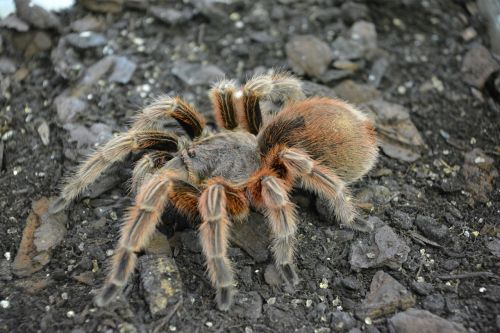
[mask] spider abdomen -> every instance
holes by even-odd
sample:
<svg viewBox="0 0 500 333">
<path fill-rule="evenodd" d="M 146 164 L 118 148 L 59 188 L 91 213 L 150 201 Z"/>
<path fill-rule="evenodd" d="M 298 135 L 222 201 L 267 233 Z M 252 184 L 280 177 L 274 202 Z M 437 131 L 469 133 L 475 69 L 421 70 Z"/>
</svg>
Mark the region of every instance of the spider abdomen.
<svg viewBox="0 0 500 333">
<path fill-rule="evenodd" d="M 258 139 L 260 151 L 265 154 L 273 147 L 281 145 L 291 148 L 302 149 L 312 157 L 331 169 L 347 183 L 357 180 L 372 168 L 376 160 L 378 153 L 376 134 L 371 120 L 362 113 L 349 104 L 340 100 L 321 97 L 315 97 L 306 100 L 288 104 L 280 111 L 262 131 L 259 135 Z"/>
</svg>

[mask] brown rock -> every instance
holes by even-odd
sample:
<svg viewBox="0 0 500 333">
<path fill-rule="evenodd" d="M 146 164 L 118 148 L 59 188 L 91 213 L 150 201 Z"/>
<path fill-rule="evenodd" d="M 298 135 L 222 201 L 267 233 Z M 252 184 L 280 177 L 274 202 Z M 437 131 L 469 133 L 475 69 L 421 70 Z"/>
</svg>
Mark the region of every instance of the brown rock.
<svg viewBox="0 0 500 333">
<path fill-rule="evenodd" d="M 165 315 L 178 306 L 183 301 L 182 283 L 178 269 L 173 258 L 166 257 L 162 255 L 145 255 L 139 258 L 139 268 L 141 276 L 141 280 L 145 293 L 145 297 L 152 315 L 157 316 Z"/>
<path fill-rule="evenodd" d="M 48 51 L 52 46 L 52 42 L 50 36 L 46 32 L 42 31 L 29 31 L 27 32 L 14 34 L 13 39 L 13 43 L 16 48 L 21 52 L 22 52 L 25 58 L 30 58 L 34 55 L 40 52 Z"/>
<path fill-rule="evenodd" d="M 479 89 L 483 88 L 485 83 L 492 73 L 499 70 L 499 66 L 485 47 L 481 45 L 477 45 L 466 53 L 463 59 L 462 67 L 462 71 L 464 74 L 464 81 L 469 84 Z"/>
<path fill-rule="evenodd" d="M 476 148 L 465 154 L 465 162 L 461 169 L 461 174 L 464 179 L 464 189 L 472 195 L 474 200 L 484 203 L 489 202 L 489 195 L 493 190 L 493 182 L 494 178 L 498 177 L 498 171 L 494 166 L 494 160 L 488 156 L 479 148 Z"/>
<path fill-rule="evenodd" d="M 380 145 L 385 154 L 393 158 L 408 162 L 412 162 L 420 158 L 420 151 L 425 144 L 421 135 L 416 127 L 411 120 L 410 115 L 408 110 L 402 106 L 395 104 L 386 102 L 382 100 L 375 100 L 364 104 L 368 111 L 374 117 L 380 140 Z"/>
<path fill-rule="evenodd" d="M 91 271 L 87 271 L 73 276 L 73 280 L 74 279 L 79 282 L 88 285 L 94 285 L 95 278 L 95 274 Z"/>
<path fill-rule="evenodd" d="M 429 311 L 416 309 L 412 308 L 395 315 L 389 319 L 389 327 L 391 332 L 402 333 L 425 333 L 429 332 L 452 333 L 464 333 L 468 332 L 463 325 L 452 322 L 431 313 Z"/>
<path fill-rule="evenodd" d="M 26 278 L 28 279 L 23 279 L 15 281 L 14 285 L 16 286 L 14 287 L 21 289 L 25 292 L 29 294 L 35 294 L 39 292 L 44 289 L 52 283 L 52 280 L 48 278 Z"/>
<path fill-rule="evenodd" d="M 260 214 L 252 212 L 247 221 L 239 222 L 235 222 L 232 229 L 232 242 L 241 248 L 251 256 L 253 257 L 256 262 L 262 262 L 266 261 L 269 255 L 268 245 L 269 247 L 269 236 L 267 224 L 264 217 Z"/>
<path fill-rule="evenodd" d="M 409 308 L 415 304 L 415 297 L 402 285 L 390 275 L 382 271 L 378 271 L 374 276 L 371 283 L 370 291 L 363 302 L 360 307 L 356 312 L 356 316 L 362 320 L 368 317 L 373 319 L 381 316 L 395 312 L 398 310 L 404 310 Z"/>
<path fill-rule="evenodd" d="M 91 15 L 87 15 L 81 19 L 71 22 L 71 29 L 77 32 L 92 31 L 103 31 L 105 27 L 105 25 L 103 21 Z"/>
<path fill-rule="evenodd" d="M 172 253 L 170 245 L 166 235 L 158 231 L 156 231 L 153 235 L 148 244 L 146 248 L 144 249 L 147 254 L 154 254 L 168 256 L 172 256 Z"/>
<path fill-rule="evenodd" d="M 16 11 L 18 16 L 23 20 L 28 23 L 35 28 L 42 29 L 59 28 L 61 24 L 57 16 L 51 12 L 46 10 L 42 7 L 32 3 L 32 1 L 28 0 L 15 0 L 16 6 Z"/>
<path fill-rule="evenodd" d="M 289 62 L 294 72 L 300 75 L 304 74 L 316 77 L 320 76 L 325 72 L 333 58 L 333 55 L 331 50 L 327 44 L 312 35 L 303 35 L 301 36 L 293 36 L 286 45 L 286 51 Z"/>
<path fill-rule="evenodd" d="M 41 269 L 50 261 L 50 252 L 63 238 L 66 231 L 65 227 L 66 215 L 62 213 L 51 215 L 47 213 L 49 204 L 49 200 L 45 197 L 33 203 L 33 210 L 28 217 L 19 248 L 12 267 L 13 273 L 18 276 L 28 276 Z"/>
<path fill-rule="evenodd" d="M 90 10 L 98 12 L 109 13 L 116 13 L 121 12 L 123 8 L 124 0 L 80 0 L 80 3 L 85 7 Z"/>
<path fill-rule="evenodd" d="M 370 85 L 357 83 L 351 80 L 345 80 L 340 83 L 333 88 L 337 96 L 351 103 L 358 104 L 365 103 L 372 100 L 376 99 L 380 97 L 380 93 L 377 89 Z"/>
</svg>

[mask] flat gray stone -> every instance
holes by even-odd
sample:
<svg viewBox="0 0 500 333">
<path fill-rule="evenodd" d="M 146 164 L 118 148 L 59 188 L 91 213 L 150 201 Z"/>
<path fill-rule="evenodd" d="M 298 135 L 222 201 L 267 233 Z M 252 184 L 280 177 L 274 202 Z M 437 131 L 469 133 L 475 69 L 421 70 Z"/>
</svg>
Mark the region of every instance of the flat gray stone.
<svg viewBox="0 0 500 333">
<path fill-rule="evenodd" d="M 127 57 L 123 56 L 117 56 L 114 60 L 114 65 L 113 70 L 109 78 L 109 81 L 114 82 L 125 84 L 129 82 L 133 75 L 138 65 Z"/>
<path fill-rule="evenodd" d="M 482 45 L 477 45 L 469 50 L 464 56 L 461 69 L 463 73 L 464 81 L 469 84 L 481 90 L 491 74 L 492 74 L 500 68 L 497 62 L 493 58 L 487 48 Z"/>
<path fill-rule="evenodd" d="M 214 83 L 218 80 L 224 78 L 225 74 L 220 68 L 214 65 L 207 65 L 186 63 L 179 60 L 172 69 L 172 73 L 182 80 L 185 84 L 189 86 L 204 85 L 209 85 Z"/>
<path fill-rule="evenodd" d="M 415 297 L 402 285 L 390 275 L 382 271 L 378 271 L 373 278 L 370 287 L 370 291 L 360 306 L 356 311 L 356 315 L 359 319 L 363 320 L 368 317 L 373 319 L 392 313 L 398 310 L 404 310 L 409 308 L 415 304 Z"/>
<path fill-rule="evenodd" d="M 103 34 L 95 32 L 89 31 L 85 31 L 77 33 L 71 33 L 65 36 L 70 45 L 80 49 L 86 49 L 105 45 L 107 42 L 107 38 Z"/>
<path fill-rule="evenodd" d="M 424 140 L 416 127 L 411 120 L 409 111 L 401 105 L 390 103 L 378 99 L 367 102 L 363 105 L 375 120 L 375 123 L 378 130 L 380 141 L 380 146 L 385 154 L 392 158 L 407 162 L 413 162 L 420 158 L 420 152 L 425 144 Z"/>
<path fill-rule="evenodd" d="M 428 311 L 411 308 L 403 312 L 397 314 L 388 320 L 389 328 L 391 332 L 400 333 L 421 333 L 428 332 L 451 333 L 464 333 L 468 332 L 463 325 L 449 321 L 431 313 Z"/>
<path fill-rule="evenodd" d="M 352 269 L 358 271 L 362 269 L 385 266 L 394 269 L 398 269 L 407 259 L 410 248 L 406 243 L 393 229 L 382 222 L 379 218 L 371 216 L 367 222 L 374 227 L 374 231 L 370 234 L 352 244 L 351 247 L 351 252 L 349 260 Z"/>
<path fill-rule="evenodd" d="M 87 103 L 74 96 L 68 96 L 63 93 L 57 97 L 54 102 L 59 120 L 63 123 L 67 123 L 72 121 L 76 119 L 78 115 L 84 111 L 87 107 Z"/>
</svg>

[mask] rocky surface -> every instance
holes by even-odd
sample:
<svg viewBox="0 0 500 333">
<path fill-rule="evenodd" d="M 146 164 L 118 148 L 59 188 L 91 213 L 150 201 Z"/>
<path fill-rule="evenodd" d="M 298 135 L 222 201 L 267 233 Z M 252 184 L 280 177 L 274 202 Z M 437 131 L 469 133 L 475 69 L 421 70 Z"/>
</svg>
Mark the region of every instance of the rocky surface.
<svg viewBox="0 0 500 333">
<path fill-rule="evenodd" d="M 487 27 L 474 1 L 297 1 L 194 0 L 190 1 L 82 0 L 75 7 L 54 13 L 18 0 L 19 12 L 0 19 L 0 200 L 0 332 L 58 331 L 63 332 L 293 332 L 496 332 L 500 330 L 499 258 L 500 254 L 500 199 L 498 169 L 500 154 L 500 86 L 498 59 L 492 55 Z M 196 231 L 182 218 L 169 214 L 140 258 L 138 267 L 125 289 L 123 297 L 103 309 L 93 306 L 93 296 L 102 284 L 119 234 L 120 221 L 133 199 L 127 184 L 136 155 L 110 169 L 64 215 L 47 214 L 47 198 L 57 195 L 62 180 L 87 153 L 127 127 L 136 111 L 160 94 L 181 95 L 206 115 L 210 127 L 215 124 L 206 92 L 214 81 L 226 76 L 243 83 L 250 76 L 275 68 L 289 70 L 303 78 L 305 94 L 343 98 L 359 107 L 376 121 L 382 153 L 376 168 L 351 187 L 363 224 L 374 228 L 367 234 L 342 227 L 312 194 L 295 190 L 292 200 L 298 205 L 299 233 L 295 257 L 300 283 L 293 289 L 284 284 L 269 255 L 269 238 L 265 218 L 254 211 L 247 223 L 234 223 L 229 255 L 234 264 L 238 292 L 231 312 L 223 313 L 215 309 L 214 292 L 207 277 Z M 179 131 L 170 121 L 164 126 Z"/>
</svg>

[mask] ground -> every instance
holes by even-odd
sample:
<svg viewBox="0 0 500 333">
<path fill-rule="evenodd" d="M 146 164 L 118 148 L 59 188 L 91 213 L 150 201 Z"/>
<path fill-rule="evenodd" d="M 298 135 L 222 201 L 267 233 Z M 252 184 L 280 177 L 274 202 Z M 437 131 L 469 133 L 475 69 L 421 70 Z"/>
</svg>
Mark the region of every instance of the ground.
<svg viewBox="0 0 500 333">
<path fill-rule="evenodd" d="M 2 28 L 2 95 L 0 99 L 0 168 L 0 254 L 0 332 L 102 332 L 196 331 L 259 332 L 399 331 L 395 317 L 410 307 L 426 310 L 442 318 L 457 331 L 492 332 L 500 330 L 499 241 L 500 192 L 497 168 L 500 157 L 500 114 L 494 74 L 477 83 L 467 79 L 462 69 L 470 51 L 490 41 L 473 1 L 369 1 L 363 2 L 282 0 L 273 2 L 217 1 L 190 1 L 180 4 L 174 1 L 162 2 L 162 6 L 179 10 L 159 18 L 161 11 L 146 2 L 130 1 L 117 13 L 93 13 L 80 5 L 56 14 L 61 23 L 42 32 L 51 39 L 50 50 L 30 53 L 15 30 Z M 359 84 L 369 83 L 376 88 L 361 87 L 354 100 L 369 112 L 372 96 L 409 109 L 409 120 L 398 135 L 416 127 L 418 139 L 403 146 L 410 151 L 410 159 L 383 150 L 376 168 L 352 187 L 363 207 L 363 214 L 378 226 L 376 235 L 394 238 L 389 248 L 399 244 L 399 258 L 368 263 L 367 268 L 356 266 L 355 253 L 364 251 L 358 240 L 377 253 L 366 252 L 364 261 L 383 252 L 375 237 L 344 229 L 329 221 L 312 195 L 298 191 L 294 199 L 299 204 L 300 217 L 297 265 L 301 281 L 295 291 L 273 284 L 271 261 L 233 244 L 230 253 L 236 269 L 238 284 L 237 303 L 229 313 L 217 311 L 194 229 L 178 227 L 175 233 L 167 229 L 182 282 L 183 301 L 160 316 L 151 314 L 145 288 L 137 272 L 125 291 L 125 298 L 101 310 L 92 304 L 93 293 L 102 285 L 110 251 L 115 245 L 123 212 L 132 199 L 126 185 L 133 157 L 117 166 L 100 180 L 96 190 L 74 204 L 62 220 L 66 234 L 50 253 L 50 261 L 40 270 L 24 277 L 14 273 L 14 263 L 34 200 L 57 196 L 63 175 L 67 174 L 93 145 L 126 128 L 132 114 L 158 94 L 179 94 L 197 105 L 213 124 L 206 92 L 211 79 L 220 73 L 243 82 L 248 76 L 275 68 L 292 70 L 304 80 L 323 84 L 322 90 L 348 99 L 339 84 L 347 78 Z M 377 34 L 374 48 L 342 59 L 327 54 L 354 24 L 362 20 L 374 24 Z M 319 63 L 310 68 L 293 62 L 293 49 L 284 46 L 296 35 L 312 35 L 326 44 L 326 69 Z M 379 289 L 374 278 L 379 270 L 392 275 L 388 288 L 402 288 L 409 301 L 396 300 L 396 305 L 377 314 L 364 312 Z M 72 23 L 90 14 L 100 21 L 94 28 L 103 32 L 89 44 L 68 36 L 76 27 Z M 106 73 L 112 64 L 119 69 L 117 55 L 137 66 L 128 80 L 125 68 L 114 80 Z M 67 88 L 85 106 L 70 114 L 68 103 L 58 107 L 57 100 Z M 373 78 L 378 58 L 388 61 L 379 85 L 372 82 Z M 79 79 L 94 64 L 105 57 L 91 83 Z M 379 126 L 379 131 L 398 129 L 390 116 L 386 127 Z M 264 221 L 257 215 L 252 215 L 254 225 Z M 309 85 L 314 95 L 321 86 Z"/>
</svg>

